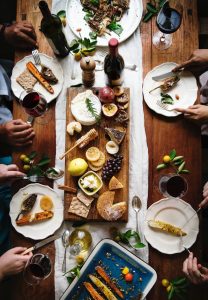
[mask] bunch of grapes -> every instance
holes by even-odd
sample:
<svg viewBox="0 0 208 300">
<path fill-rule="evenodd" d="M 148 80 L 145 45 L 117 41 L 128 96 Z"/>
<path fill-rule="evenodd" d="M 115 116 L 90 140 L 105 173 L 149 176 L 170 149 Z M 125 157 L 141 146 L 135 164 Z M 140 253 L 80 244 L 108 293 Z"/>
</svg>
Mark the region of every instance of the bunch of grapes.
<svg viewBox="0 0 208 300">
<path fill-rule="evenodd" d="M 121 168 L 121 164 L 123 159 L 123 156 L 118 154 L 115 154 L 113 157 L 108 160 L 107 161 L 105 165 L 102 170 L 102 175 L 101 175 L 103 180 L 105 181 L 110 180 L 111 177 L 115 174 L 119 172 Z"/>
</svg>

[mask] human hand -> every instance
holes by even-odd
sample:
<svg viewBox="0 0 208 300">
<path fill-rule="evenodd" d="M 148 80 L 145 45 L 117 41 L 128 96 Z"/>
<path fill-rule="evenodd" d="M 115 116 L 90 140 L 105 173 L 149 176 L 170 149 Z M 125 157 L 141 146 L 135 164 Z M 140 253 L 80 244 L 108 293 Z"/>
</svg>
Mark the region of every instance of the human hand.
<svg viewBox="0 0 208 300">
<path fill-rule="evenodd" d="M 13 120 L 6 123 L 2 125 L 4 129 L 3 132 L 4 130 L 5 139 L 8 144 L 18 147 L 26 146 L 32 144 L 32 139 L 34 138 L 35 134 L 31 124 L 26 123 L 20 119 L 16 119 L 18 120 Z"/>
<path fill-rule="evenodd" d="M 202 284 L 200 283 L 208 282 L 208 269 L 197 263 L 197 258 L 193 256 L 193 253 L 191 252 L 186 260 L 184 261 L 183 266 L 183 271 L 185 275 L 192 283 L 197 284 Z"/>
<path fill-rule="evenodd" d="M 13 24 L 5 28 L 4 35 L 4 37 L 6 42 L 14 47 L 18 48 L 27 49 L 31 49 L 38 46 L 36 34 L 32 24 L 26 21 L 21 21 L 23 22 L 16 22 Z"/>
<path fill-rule="evenodd" d="M 204 199 L 200 202 L 199 207 L 202 208 L 206 208 L 208 205 L 208 183 L 207 181 L 203 188 L 203 197 Z"/>
<path fill-rule="evenodd" d="M 25 175 L 24 173 L 20 172 L 18 166 L 14 164 L 7 165 L 1 164 L 0 165 L 0 183 L 5 182 L 9 181 L 7 180 L 11 180 L 15 177 L 21 177 Z"/>
<path fill-rule="evenodd" d="M 178 108 L 174 109 L 179 112 L 182 112 L 186 118 L 196 121 L 200 123 L 204 123 L 204 122 L 208 121 L 208 106 L 199 104 L 195 105 L 193 105 L 187 108 L 188 109 Z"/>
<path fill-rule="evenodd" d="M 196 49 L 191 55 L 188 60 L 179 65 L 172 70 L 174 72 L 179 71 L 184 68 L 186 70 L 190 71 L 196 75 L 197 76 L 208 70 L 208 49 Z"/>
<path fill-rule="evenodd" d="M 22 253 L 27 249 L 23 247 L 16 247 L 14 248 L 13 248 L 4 253 L 0 258 L 0 280 L 6 276 L 19 273 L 20 272 L 24 269 L 25 265 L 30 258 L 32 257 L 32 253 L 31 252 L 26 255 L 22 255 Z"/>
</svg>

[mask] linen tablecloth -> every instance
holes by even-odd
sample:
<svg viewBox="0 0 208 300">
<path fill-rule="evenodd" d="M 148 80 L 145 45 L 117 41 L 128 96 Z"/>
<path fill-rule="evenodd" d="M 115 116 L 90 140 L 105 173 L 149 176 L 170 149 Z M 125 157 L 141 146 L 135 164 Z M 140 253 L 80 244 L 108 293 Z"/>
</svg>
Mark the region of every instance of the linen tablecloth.
<svg viewBox="0 0 208 300">
<path fill-rule="evenodd" d="M 109 236 L 109 228 L 113 226 L 120 228 L 136 228 L 136 215 L 131 205 L 131 200 L 134 195 L 138 195 L 142 201 L 142 208 L 139 214 L 139 223 L 140 233 L 142 240 L 146 245 L 144 249 L 134 252 L 143 260 L 148 261 L 148 247 L 146 242 L 144 241 L 143 230 L 144 221 L 147 207 L 148 185 L 148 152 L 144 124 L 142 85 L 142 47 L 139 27 L 133 35 L 124 42 L 119 45 L 119 52 L 123 57 L 126 64 L 135 64 L 138 66 L 137 71 L 133 71 L 125 69 L 124 76 L 124 82 L 123 86 L 130 88 L 130 150 L 129 173 L 129 220 L 127 224 L 109 223 L 91 223 L 86 226 L 92 235 L 93 239 L 93 246 L 95 246 L 100 240 Z M 64 73 L 64 87 L 60 95 L 57 100 L 56 107 L 56 166 L 65 169 L 65 162 L 59 160 L 59 156 L 64 152 L 65 148 L 66 105 L 66 89 L 74 83 L 71 79 L 72 68 L 78 82 L 81 77 L 81 70 L 79 66 L 79 62 L 75 61 L 72 55 L 60 60 Z M 63 258 L 64 250 L 61 239 L 55 242 L 56 251 L 55 262 L 55 290 L 56 298 L 58 300 L 68 285 L 67 281 L 61 270 Z M 66 8 L 66 0 L 53 0 L 52 7 L 52 12 L 55 13 Z M 94 86 L 105 86 L 104 76 L 104 72 L 96 71 L 96 81 Z M 69 251 L 67 254 L 67 269 L 72 268 L 75 263 L 73 259 L 69 257 Z M 74 38 L 73 34 L 67 26 L 65 32 L 68 42 Z M 72 231 L 71 222 L 64 222 L 60 232 L 67 228 Z M 56 184 L 65 182 L 63 178 L 54 184 L 54 187 L 64 200 L 64 195 L 62 191 L 56 189 Z M 97 52 L 99 56 L 99 47 Z"/>
</svg>

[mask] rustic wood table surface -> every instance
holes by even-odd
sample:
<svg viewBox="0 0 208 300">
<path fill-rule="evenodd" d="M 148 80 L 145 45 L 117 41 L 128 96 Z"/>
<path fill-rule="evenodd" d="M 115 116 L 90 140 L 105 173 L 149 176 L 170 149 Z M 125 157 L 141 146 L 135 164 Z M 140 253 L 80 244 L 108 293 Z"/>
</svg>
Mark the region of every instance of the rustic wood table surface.
<svg viewBox="0 0 208 300">
<path fill-rule="evenodd" d="M 191 175 L 187 176 L 189 188 L 185 198 L 194 208 L 197 208 L 201 195 L 201 149 L 200 130 L 196 126 L 185 120 L 182 116 L 172 119 L 163 117 L 156 114 L 144 104 L 145 124 L 149 153 L 149 191 L 148 206 L 162 198 L 157 188 L 157 175 L 155 169 L 162 156 L 170 150 L 175 148 L 179 154 L 185 155 L 187 166 L 191 171 Z M 182 0 L 181 2 L 184 8 L 183 15 L 183 20 L 180 28 L 177 32 L 173 34 L 173 44 L 169 49 L 162 51 L 157 50 L 152 44 L 152 36 L 157 29 L 155 22 L 155 18 L 147 23 L 141 23 L 141 34 L 143 46 L 143 69 L 144 75 L 154 67 L 164 62 L 181 62 L 188 58 L 194 49 L 198 48 L 198 31 L 197 0 Z M 165 290 L 161 285 L 161 278 L 173 278 L 182 275 L 181 269 L 182 263 L 187 256 L 186 252 L 175 255 L 166 255 L 157 251 L 150 246 L 150 264 L 157 272 L 159 278 L 147 298 L 149 300 L 163 300 L 167 299 L 167 294 Z M 22 279 L 22 275 L 15 276 L 11 281 L 3 283 L 8 286 L 4 291 L 4 296 L 0 295 L 0 299 L 13 299 L 11 300 L 27 299 L 50 300 L 55 299 L 54 284 L 54 273 L 49 278 L 44 281 L 38 286 L 33 288 L 26 285 Z M 39 51 L 54 56 L 44 37 L 39 31 L 41 16 L 38 6 L 38 0 L 17 0 L 17 20 L 27 20 L 31 22 L 35 28 L 38 37 L 39 47 Z M 36 150 L 40 153 L 45 151 L 45 145 L 48 145 L 47 153 L 52 159 L 52 164 L 54 163 L 55 153 L 55 142 L 56 138 L 55 131 L 55 100 L 50 106 L 50 112 L 52 115 L 50 126 L 46 125 L 38 125 L 35 121 L 34 128 L 36 135 L 33 145 L 27 152 L 31 150 Z M 192 300 L 201 299 L 199 300 L 207 299 L 208 291 L 203 287 L 191 287 L 188 299 Z M 29 246 L 34 244 L 33 240 L 29 240 L 12 230 L 12 239 L 13 245 L 18 245 Z M 202 249 L 201 233 L 191 250 L 201 259 Z M 26 116 L 19 105 L 15 100 L 14 105 L 14 118 L 19 118 L 26 119 Z M 55 251 L 54 244 L 52 243 L 48 246 L 44 247 L 43 253 L 48 253 L 54 263 Z M 16 62 L 24 57 L 29 52 L 16 52 Z M 19 163 L 19 153 L 14 153 L 14 159 L 17 164 Z M 147 0 L 143 0 L 145 8 Z M 51 0 L 47 0 L 48 4 L 51 5 Z M 17 185 L 15 189 L 20 188 Z"/>
</svg>

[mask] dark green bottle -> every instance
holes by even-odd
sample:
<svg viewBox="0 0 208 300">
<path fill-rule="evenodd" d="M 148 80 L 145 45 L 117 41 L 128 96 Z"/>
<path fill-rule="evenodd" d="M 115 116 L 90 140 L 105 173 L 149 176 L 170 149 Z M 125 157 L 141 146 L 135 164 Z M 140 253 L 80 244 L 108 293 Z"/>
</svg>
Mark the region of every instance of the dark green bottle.
<svg viewBox="0 0 208 300">
<path fill-rule="evenodd" d="M 64 57 L 68 55 L 70 51 L 69 46 L 66 40 L 66 38 L 62 30 L 62 23 L 60 19 L 57 15 L 51 14 L 48 5 L 45 1 L 40 1 L 39 3 L 39 7 L 43 16 L 43 18 L 41 22 L 41 26 L 40 30 L 43 32 L 55 54 L 60 57 Z"/>
</svg>

